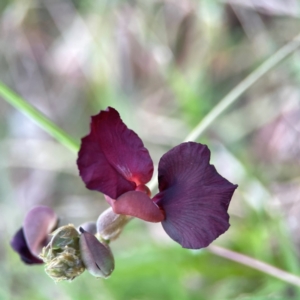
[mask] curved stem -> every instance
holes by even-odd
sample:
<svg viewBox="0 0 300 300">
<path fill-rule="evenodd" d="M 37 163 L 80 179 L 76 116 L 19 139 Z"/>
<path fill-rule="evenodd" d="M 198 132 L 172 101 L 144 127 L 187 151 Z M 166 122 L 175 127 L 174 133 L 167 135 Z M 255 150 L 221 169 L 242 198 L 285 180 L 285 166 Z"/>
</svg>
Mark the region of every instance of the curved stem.
<svg viewBox="0 0 300 300">
<path fill-rule="evenodd" d="M 206 249 L 210 252 L 214 254 L 247 266 L 265 273 L 277 278 L 294 285 L 300 286 L 300 277 L 270 265 L 266 263 L 250 257 L 218 246 L 211 245 Z"/>
<path fill-rule="evenodd" d="M 0 96 L 18 110 L 27 116 L 39 126 L 53 137 L 59 142 L 65 146 L 70 150 L 75 153 L 77 153 L 79 149 L 79 143 L 59 127 L 50 120 L 43 114 L 26 101 L 20 96 L 11 90 L 5 85 L 0 81 Z"/>
</svg>

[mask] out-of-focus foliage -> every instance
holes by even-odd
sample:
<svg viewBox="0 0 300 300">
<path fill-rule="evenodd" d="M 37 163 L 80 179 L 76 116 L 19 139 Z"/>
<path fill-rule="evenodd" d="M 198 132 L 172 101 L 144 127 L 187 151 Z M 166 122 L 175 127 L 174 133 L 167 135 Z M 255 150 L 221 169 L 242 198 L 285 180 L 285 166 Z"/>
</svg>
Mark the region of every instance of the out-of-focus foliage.
<svg viewBox="0 0 300 300">
<path fill-rule="evenodd" d="M 68 0 L 6 0 L 0 2 L 0 79 L 34 105 L 65 130 L 77 139 L 87 134 L 90 116 L 109 105 L 119 110 L 125 123 L 140 135 L 148 148 L 156 164 L 163 153 L 181 142 L 194 126 L 239 82 L 279 48 L 297 35 L 300 27 L 300 6 L 297 0 L 282 1 L 278 0 L 259 1 L 163 0 L 142 1 Z M 117 241 L 111 244 L 116 259 L 116 269 L 108 280 L 98 280 L 86 274 L 71 283 L 54 283 L 44 272 L 43 267 L 24 266 L 9 246 L 10 238 L 21 225 L 23 217 L 32 206 L 39 204 L 51 205 L 61 217 L 61 224 L 72 223 L 76 226 L 86 221 L 93 220 L 108 206 L 101 194 L 86 190 L 77 172 L 75 157 L 24 116 L 0 99 L 0 299 L 26 299 L 43 300 L 62 299 L 149 300 L 153 299 L 200 300 L 237 300 L 300 299 L 300 292 L 298 288 L 247 267 L 216 256 L 204 250 L 194 251 L 183 249 L 167 237 L 159 225 L 135 220 L 130 223 Z M 300 53 L 296 52 L 293 56 L 264 77 L 214 123 L 199 141 L 208 144 L 212 151 L 212 160 L 221 174 L 240 186 L 230 205 L 231 227 L 216 243 L 266 262 L 299 275 L 300 231 L 300 122 Z"/>
</svg>

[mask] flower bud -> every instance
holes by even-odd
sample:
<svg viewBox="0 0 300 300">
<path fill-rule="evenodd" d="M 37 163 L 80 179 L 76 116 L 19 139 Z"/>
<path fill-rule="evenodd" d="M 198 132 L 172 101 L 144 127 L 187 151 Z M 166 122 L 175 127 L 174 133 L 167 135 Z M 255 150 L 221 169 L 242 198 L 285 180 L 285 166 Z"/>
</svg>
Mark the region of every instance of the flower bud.
<svg viewBox="0 0 300 300">
<path fill-rule="evenodd" d="M 40 256 L 46 264 L 45 269 L 46 273 L 53 279 L 56 281 L 67 280 L 72 280 L 76 277 L 80 275 L 85 269 L 81 257 L 80 253 L 79 240 L 80 234 L 73 225 L 69 224 L 61 227 L 52 233 L 52 238 L 48 245 L 44 247 Z"/>
<path fill-rule="evenodd" d="M 81 228 L 80 229 L 81 234 L 79 243 L 80 247 L 81 257 L 84 264 L 86 268 L 93 276 L 98 277 L 102 277 L 106 278 L 113 272 L 114 268 L 114 258 L 110 249 L 108 245 L 102 244 L 95 236 Z"/>
<path fill-rule="evenodd" d="M 50 242 L 50 245 L 53 250 L 57 250 L 66 248 L 67 247 L 76 248 L 74 249 L 78 248 L 79 237 L 79 233 L 78 232 L 73 225 L 69 224 L 70 225 L 63 226 L 54 231 L 51 235 L 53 236 Z"/>
<path fill-rule="evenodd" d="M 96 224 L 97 228 L 97 235 L 98 233 L 100 239 L 109 240 L 113 240 L 117 238 L 120 234 L 124 227 L 132 218 L 131 216 L 116 214 L 113 212 L 111 208 L 110 208 L 105 211 L 99 216 Z"/>
<path fill-rule="evenodd" d="M 80 256 L 79 256 L 77 251 L 73 248 L 66 247 L 62 252 L 57 252 L 53 258 L 49 261 L 45 261 L 46 263 L 45 271 L 50 277 L 56 281 L 67 280 L 72 280 L 84 272 L 85 268 L 83 264 Z"/>
</svg>

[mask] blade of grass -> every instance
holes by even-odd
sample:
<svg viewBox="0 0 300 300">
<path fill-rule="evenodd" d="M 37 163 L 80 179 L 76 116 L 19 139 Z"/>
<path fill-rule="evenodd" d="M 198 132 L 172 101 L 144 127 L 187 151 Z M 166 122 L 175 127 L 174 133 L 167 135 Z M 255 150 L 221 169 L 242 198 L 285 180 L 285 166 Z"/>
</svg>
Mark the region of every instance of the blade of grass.
<svg viewBox="0 0 300 300">
<path fill-rule="evenodd" d="M 239 100 L 241 95 L 255 83 L 290 55 L 297 50 L 300 46 L 300 35 L 297 35 L 295 38 L 286 44 L 265 61 L 256 69 L 251 73 L 234 88 L 202 119 L 199 123 L 190 133 L 185 139 L 184 142 L 197 140 L 210 125 L 231 105 L 238 100 Z"/>
<path fill-rule="evenodd" d="M 59 127 L 50 120 L 42 113 L 35 108 L 27 102 L 20 96 L 14 92 L 1 82 L 0 83 L 0 96 L 18 110 L 24 114 L 28 117 L 49 134 L 53 137 L 60 143 L 66 147 L 74 153 L 78 152 L 79 147 L 79 143 Z"/>
</svg>

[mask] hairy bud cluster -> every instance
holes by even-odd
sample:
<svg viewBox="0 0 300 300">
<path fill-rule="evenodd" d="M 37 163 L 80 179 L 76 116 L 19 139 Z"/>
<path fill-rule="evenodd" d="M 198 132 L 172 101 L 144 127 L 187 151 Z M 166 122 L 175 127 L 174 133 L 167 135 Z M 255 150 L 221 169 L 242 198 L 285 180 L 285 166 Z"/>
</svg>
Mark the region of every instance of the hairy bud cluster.
<svg viewBox="0 0 300 300">
<path fill-rule="evenodd" d="M 73 280 L 87 269 L 92 276 L 106 278 L 110 276 L 114 269 L 114 257 L 108 245 L 104 240 L 100 241 L 96 238 L 94 234 L 96 231 L 96 224 L 87 223 L 80 226 L 78 230 L 71 224 L 59 228 L 52 233 L 52 237 L 47 246 L 43 248 L 40 256 L 43 260 L 45 264 L 45 271 L 50 277 L 56 281 L 67 280 Z M 90 232 L 84 229 L 83 227 L 91 231 Z"/>
<path fill-rule="evenodd" d="M 42 249 L 42 253 L 40 255 L 46 265 L 45 266 L 45 271 L 50 277 L 56 281 L 67 280 L 72 280 L 79 275 L 84 272 L 85 268 L 84 264 L 81 258 L 80 252 L 80 248 L 79 244 L 80 234 L 73 225 L 69 224 L 70 225 L 63 226 L 59 228 L 52 233 L 52 238 L 47 246 Z"/>
</svg>

